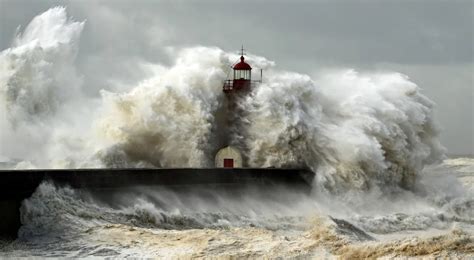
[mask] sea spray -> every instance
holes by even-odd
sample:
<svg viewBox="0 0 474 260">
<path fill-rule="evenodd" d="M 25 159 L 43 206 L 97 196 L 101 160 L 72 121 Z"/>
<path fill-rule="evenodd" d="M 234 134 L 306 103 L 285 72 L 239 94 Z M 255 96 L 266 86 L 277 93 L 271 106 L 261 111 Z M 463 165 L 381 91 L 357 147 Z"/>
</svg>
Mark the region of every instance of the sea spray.
<svg viewBox="0 0 474 260">
<path fill-rule="evenodd" d="M 419 92 L 418 87 L 405 76 L 397 73 L 362 74 L 349 70 L 327 74 L 314 80 L 305 75 L 276 71 L 267 72 L 266 81 L 254 90 L 252 95 L 245 101 L 249 117 L 247 142 L 250 149 L 250 164 L 257 167 L 268 166 L 308 166 L 317 173 L 317 181 L 325 187 L 348 189 L 355 188 L 366 189 L 374 185 L 410 187 L 414 184 L 414 178 L 425 164 L 433 163 L 442 158 L 443 149 L 438 140 L 438 130 L 432 114 L 433 103 Z"/>
<path fill-rule="evenodd" d="M 226 55 L 223 51 L 216 48 L 198 48 L 186 49 L 177 54 L 176 63 L 173 67 L 162 70 L 160 74 L 153 78 L 143 82 L 127 93 L 118 93 L 102 92 L 104 104 L 103 118 L 98 121 L 99 134 L 111 143 L 113 147 L 100 154 L 104 160 L 105 166 L 114 167 L 107 159 L 116 154 L 123 154 L 119 163 L 123 166 L 128 164 L 137 166 L 146 165 L 157 167 L 212 167 L 213 156 L 210 151 L 215 150 L 216 141 L 212 133 L 215 117 L 223 98 L 221 88 L 226 75 Z"/>
<path fill-rule="evenodd" d="M 57 7 L 49 10 L 33 19 L 25 29 L 15 37 L 12 47 L 1 52 L 0 57 L 0 83 L 2 94 L 2 105 L 5 109 L 9 119 L 13 124 L 31 120 L 36 120 L 41 116 L 53 116 L 61 104 L 66 103 L 69 99 L 77 98 L 82 79 L 78 76 L 74 63 L 78 50 L 79 38 L 85 22 L 76 22 L 68 19 L 63 7 Z"/>
<path fill-rule="evenodd" d="M 364 75 L 351 70 L 327 75 L 317 82 L 306 75 L 275 70 L 270 68 L 267 72 L 266 81 L 256 87 L 239 105 L 244 108 L 246 117 L 240 119 L 245 127 L 239 136 L 227 136 L 228 139 L 244 140 L 247 164 L 254 167 L 309 167 L 317 173 L 317 180 L 321 187 L 333 190 L 368 189 L 374 186 L 412 188 L 417 174 L 425 164 L 432 163 L 442 158 L 443 149 L 437 139 L 438 131 L 432 115 L 433 103 L 418 92 L 418 87 L 405 76 L 397 73 Z M 212 165 L 214 146 L 218 141 L 212 130 L 226 127 L 217 124 L 216 115 L 223 112 L 221 87 L 224 73 L 223 68 L 230 60 L 226 54 L 213 48 L 208 49 L 202 47 L 188 49 L 177 57 L 190 63 L 186 64 L 179 63 L 157 79 L 145 82 L 128 93 L 106 96 L 106 100 L 114 105 L 107 112 L 106 128 L 118 130 L 108 135 L 121 145 L 114 151 L 125 152 L 122 162 L 132 161 L 147 162 L 157 166 L 188 166 L 199 167 Z M 188 76 L 176 83 L 166 75 L 177 71 Z M 214 57 L 214 62 L 202 64 L 199 56 Z M 210 70 L 216 74 L 208 72 L 204 82 L 201 75 L 204 70 Z M 199 68 L 194 71 L 188 68 L 193 66 Z"/>
<path fill-rule="evenodd" d="M 216 48 L 198 47 L 179 49 L 171 54 L 174 64 L 168 66 L 156 64 L 156 75 L 121 93 L 102 91 L 100 97 L 85 97 L 81 94 L 82 82 L 75 69 L 74 62 L 83 23 L 68 20 L 64 7 L 54 8 L 35 18 L 9 49 L 0 53 L 0 159 L 9 159 L 13 168 L 142 167 L 211 166 L 215 152 L 226 141 L 238 140 L 244 146 L 248 165 L 256 167 L 309 167 L 317 173 L 315 184 L 316 196 L 295 196 L 283 190 L 267 190 L 265 195 L 249 192 L 239 196 L 224 196 L 210 189 L 205 190 L 205 196 L 180 196 L 159 187 L 124 190 L 110 202 L 101 201 L 101 196 L 48 183 L 42 183 L 32 197 L 24 201 L 21 209 L 23 226 L 20 231 L 20 240 L 6 246 L 0 244 L 2 256 L 57 256 L 84 257 L 88 256 L 199 257 L 329 257 L 333 254 L 351 257 L 444 255 L 457 257 L 472 254 L 473 195 L 453 180 L 454 167 L 462 167 L 464 172 L 472 168 L 472 161 L 450 162 L 435 169 L 423 166 L 441 159 L 443 150 L 437 139 L 438 131 L 432 115 L 433 105 L 406 76 L 396 73 L 359 73 L 353 70 L 333 72 L 316 77 L 277 69 L 274 63 L 256 55 L 247 55 L 246 59 L 255 69 L 265 68 L 264 82 L 253 89 L 238 105 L 246 110 L 241 131 L 229 136 L 222 135 L 226 114 L 222 83 L 238 56 Z M 308 218 L 320 219 L 307 230 Z M 442 235 L 433 238 L 433 229 Z M 472 173 L 464 173 L 463 178 L 470 178 Z M 361 237 L 371 238 L 367 243 Z"/>
<path fill-rule="evenodd" d="M 238 56 L 214 47 L 195 47 L 176 49 L 170 54 L 175 61 L 171 66 L 158 65 L 156 75 L 121 93 L 102 90 L 101 97 L 81 98 L 81 80 L 75 71 L 74 60 L 83 23 L 68 20 L 64 8 L 56 7 L 35 18 L 9 49 L 1 52 L 2 76 L 0 87 L 1 105 L 5 114 L 2 118 L 2 132 L 2 157 L 15 158 L 25 161 L 21 165 L 68 168 L 93 167 L 212 167 L 215 153 L 225 143 L 240 142 L 249 167 L 308 167 L 316 172 L 316 185 L 321 189 L 336 192 L 352 190 L 412 188 L 417 175 L 425 165 L 441 159 L 443 150 L 438 140 L 438 131 L 432 115 L 433 103 L 419 92 L 419 88 L 404 75 L 396 73 L 359 73 L 352 70 L 329 73 L 316 77 L 277 69 L 274 63 L 256 55 L 247 55 L 247 61 L 255 68 L 265 68 L 265 80 L 253 88 L 250 94 L 239 102 L 246 114 L 239 119 L 244 127 L 237 134 L 221 135 L 226 123 L 221 119 L 229 116 L 225 106 L 226 98 L 222 90 L 222 84 Z M 30 137 L 21 140 L 22 135 Z"/>
<path fill-rule="evenodd" d="M 50 150 L 61 145 L 56 134 L 62 131 L 64 124 L 72 117 L 79 119 L 76 115 L 80 113 L 83 109 L 74 105 L 82 98 L 80 89 L 82 81 L 76 70 L 74 63 L 78 50 L 80 35 L 84 26 L 84 22 L 76 22 L 68 18 L 64 7 L 55 7 L 34 18 L 26 28 L 15 37 L 11 47 L 0 52 L 0 154 L 10 159 L 24 161 L 19 165 L 29 165 L 33 167 L 53 167 Z M 75 126 L 81 123 L 66 126 L 70 136 Z M 81 102 L 83 106 L 88 104 Z"/>
<path fill-rule="evenodd" d="M 25 201 L 21 209 L 23 225 L 19 233 L 22 243 L 9 245 L 2 248 L 2 255 L 7 256 L 35 255 L 40 256 L 91 256 L 99 254 L 110 256 L 115 255 L 154 256 L 168 253 L 172 256 L 179 255 L 185 251 L 169 251 L 169 249 L 181 246 L 188 248 L 187 254 L 205 253 L 216 257 L 224 252 L 242 256 L 250 254 L 284 256 L 312 254 L 318 248 L 326 250 L 332 254 L 340 255 L 355 250 L 377 251 L 383 249 L 383 255 L 390 254 L 392 250 L 398 254 L 410 256 L 432 254 L 472 254 L 472 238 L 469 223 L 464 223 L 455 218 L 442 218 L 443 209 L 420 207 L 421 198 L 407 197 L 389 204 L 389 210 L 408 210 L 415 210 L 408 214 L 387 214 L 385 208 L 376 206 L 366 208 L 365 215 L 350 213 L 331 218 L 325 214 L 339 214 L 326 207 L 310 196 L 293 195 L 283 190 L 276 192 L 268 191 L 249 192 L 237 197 L 206 190 L 188 195 L 151 187 L 124 190 L 111 197 L 104 203 L 98 196 L 82 191 L 58 187 L 51 183 L 42 183 L 31 198 Z M 354 210 L 339 203 L 333 199 L 332 206 L 340 206 L 347 211 Z M 425 252 L 421 250 L 409 251 L 420 247 L 433 248 Z M 220 250 L 215 250 L 218 243 Z"/>
<path fill-rule="evenodd" d="M 63 236 L 66 230 L 76 233 L 81 233 L 88 229 L 110 223 L 117 223 L 140 227 L 178 230 L 198 228 L 260 227 L 274 230 L 301 229 L 304 225 L 303 216 L 314 212 L 315 208 L 311 206 L 311 198 L 301 193 L 287 190 L 283 187 L 276 187 L 271 190 L 263 190 L 250 187 L 237 197 L 235 193 L 196 187 L 190 187 L 185 191 L 178 192 L 159 186 L 125 188 L 118 192 L 108 191 L 106 195 L 100 192 L 91 192 L 58 186 L 50 182 L 43 182 L 32 196 L 22 203 L 21 212 L 23 226 L 20 230 L 20 237 L 26 238 L 44 235 L 51 236 Z"/>
</svg>

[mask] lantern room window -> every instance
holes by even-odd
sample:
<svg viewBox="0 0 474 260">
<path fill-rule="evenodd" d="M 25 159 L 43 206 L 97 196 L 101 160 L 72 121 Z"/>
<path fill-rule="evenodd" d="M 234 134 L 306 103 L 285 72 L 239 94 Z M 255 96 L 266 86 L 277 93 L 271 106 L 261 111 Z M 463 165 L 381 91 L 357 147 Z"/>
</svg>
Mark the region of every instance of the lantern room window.
<svg viewBox="0 0 474 260">
<path fill-rule="evenodd" d="M 234 79 L 235 79 L 239 80 L 237 79 L 250 80 L 251 78 L 251 71 L 249 70 L 234 70 Z"/>
</svg>

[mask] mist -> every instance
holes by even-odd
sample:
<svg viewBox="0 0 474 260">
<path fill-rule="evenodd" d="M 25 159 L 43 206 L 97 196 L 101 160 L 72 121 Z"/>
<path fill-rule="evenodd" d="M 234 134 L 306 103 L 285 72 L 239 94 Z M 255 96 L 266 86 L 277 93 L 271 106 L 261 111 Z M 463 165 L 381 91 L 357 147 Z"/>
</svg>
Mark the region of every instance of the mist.
<svg viewBox="0 0 474 260">
<path fill-rule="evenodd" d="M 90 97 L 85 92 L 85 75 L 79 75 L 75 63 L 85 23 L 68 18 L 65 7 L 55 7 L 36 17 L 23 31 L 19 31 L 11 47 L 1 52 L 0 61 L 2 65 L 1 104 L 4 112 L 2 118 L 2 158 L 8 158 L 15 168 L 156 167 L 211 167 L 215 153 L 223 143 L 217 133 L 225 126 L 218 120 L 219 114 L 225 113 L 222 85 L 231 66 L 238 57 L 235 53 L 225 51 L 217 47 L 199 47 L 169 48 L 168 54 L 173 62 L 170 66 L 162 63 L 149 64 L 153 74 L 124 91 L 101 90 L 100 96 Z M 369 189 L 373 187 L 397 187 L 410 188 L 424 165 L 439 162 L 443 157 L 444 149 L 440 143 L 438 125 L 433 115 L 433 104 L 407 76 L 396 72 L 384 72 L 360 73 L 354 70 L 332 71 L 315 78 L 305 74 L 278 69 L 273 61 L 249 52 L 247 61 L 256 68 L 265 69 L 264 81 L 239 103 L 246 113 L 242 131 L 225 137 L 230 143 L 238 142 L 250 167 L 308 167 L 317 173 L 319 187 L 334 191 L 350 189 Z"/>
<path fill-rule="evenodd" d="M 355 69 L 359 72 L 401 72 L 422 88 L 423 93 L 435 102 L 434 110 L 441 126 L 440 139 L 447 148 L 447 155 L 470 155 L 474 146 L 472 103 L 473 70 L 472 31 L 472 1 L 457 1 L 453 3 L 417 0 L 409 3 L 386 3 L 342 1 L 331 3 L 325 1 L 285 3 L 218 2 L 212 1 L 198 4 L 162 1 L 157 3 L 140 1 L 136 4 L 102 1 L 60 2 L 67 6 L 70 16 L 80 21 L 87 20 L 80 42 L 80 52 L 76 60 L 77 68 L 85 81 L 83 91 L 89 96 L 97 97 L 102 89 L 122 92 L 130 89 L 144 79 L 154 76 L 154 64 L 164 64 L 170 67 L 174 62 L 174 57 L 169 55 L 169 49 L 196 46 L 217 46 L 227 52 L 233 52 L 243 44 L 250 51 L 276 61 L 278 69 L 295 71 L 317 77 L 326 70 Z M 56 1 L 33 1 L 1 1 L 2 21 L 0 28 L 0 49 L 10 48 L 17 26 L 25 27 L 34 16 L 48 10 Z M 276 19 L 284 8 L 287 19 Z M 230 21 L 224 26 L 214 21 Z M 245 41 L 240 40 L 245 35 Z"/>
</svg>

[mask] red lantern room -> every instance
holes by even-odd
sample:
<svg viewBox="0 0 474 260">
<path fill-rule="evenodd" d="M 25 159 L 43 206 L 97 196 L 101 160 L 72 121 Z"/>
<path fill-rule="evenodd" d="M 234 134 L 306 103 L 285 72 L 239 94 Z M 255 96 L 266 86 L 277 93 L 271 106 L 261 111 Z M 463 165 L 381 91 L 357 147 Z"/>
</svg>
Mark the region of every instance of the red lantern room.
<svg viewBox="0 0 474 260">
<path fill-rule="evenodd" d="M 233 85 L 234 89 L 238 90 L 248 88 L 250 87 L 251 77 L 251 70 L 252 70 L 251 66 L 244 61 L 244 57 L 242 55 L 240 58 L 240 62 L 236 64 L 233 68 L 234 76 Z"/>
<path fill-rule="evenodd" d="M 243 52 L 244 50 L 242 46 L 240 61 L 232 67 L 233 71 L 233 80 L 226 80 L 223 87 L 223 91 L 226 93 L 230 93 L 235 91 L 244 90 L 249 90 L 251 86 L 251 72 L 252 68 L 249 64 L 245 62 L 244 54 Z"/>
</svg>

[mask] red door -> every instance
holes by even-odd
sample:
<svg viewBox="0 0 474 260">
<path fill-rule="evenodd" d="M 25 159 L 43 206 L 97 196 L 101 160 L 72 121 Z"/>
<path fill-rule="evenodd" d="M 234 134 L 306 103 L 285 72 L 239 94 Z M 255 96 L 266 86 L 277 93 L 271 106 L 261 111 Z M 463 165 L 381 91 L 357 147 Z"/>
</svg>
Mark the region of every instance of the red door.
<svg viewBox="0 0 474 260">
<path fill-rule="evenodd" d="M 225 158 L 224 161 L 224 168 L 233 168 L 234 166 L 234 160 L 232 159 Z"/>
</svg>

